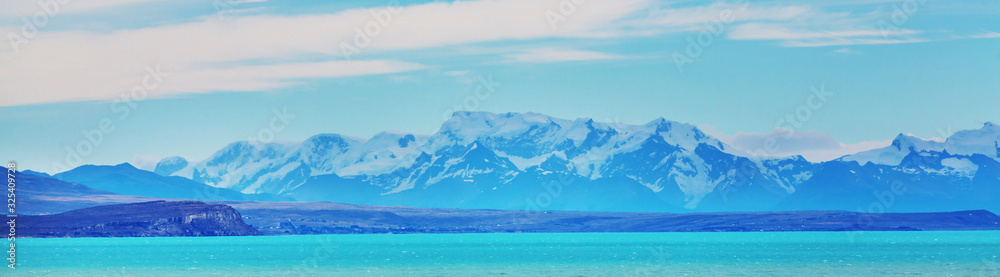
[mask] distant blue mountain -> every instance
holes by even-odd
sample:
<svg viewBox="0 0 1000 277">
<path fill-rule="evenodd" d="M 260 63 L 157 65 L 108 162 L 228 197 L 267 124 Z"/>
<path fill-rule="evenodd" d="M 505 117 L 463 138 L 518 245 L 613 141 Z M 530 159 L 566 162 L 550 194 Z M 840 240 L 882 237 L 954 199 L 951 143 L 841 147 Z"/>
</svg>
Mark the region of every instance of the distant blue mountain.
<svg viewBox="0 0 1000 277">
<path fill-rule="evenodd" d="M 153 172 L 157 174 L 165 176 L 169 176 L 174 173 L 188 166 L 188 162 L 183 157 L 168 157 L 163 159 L 159 161 L 155 167 Z"/>
<path fill-rule="evenodd" d="M 1000 166 L 1000 162 L 984 155 L 976 154 L 971 156 L 950 154 L 946 151 L 914 151 L 904 157 L 900 164 L 895 166 L 879 165 L 870 162 L 863 165 L 853 162 L 834 161 L 823 163 L 812 178 L 799 186 L 796 192 L 774 208 L 782 210 L 813 210 L 848 209 L 866 212 L 897 211 L 952 211 L 970 208 L 1000 211 Z"/>
<path fill-rule="evenodd" d="M 43 172 L 39 172 L 30 170 L 23 170 L 25 171 L 20 171 L 20 173 L 28 175 L 30 175 L 42 177 L 47 177 L 51 178 L 52 176 L 48 174 Z"/>
<path fill-rule="evenodd" d="M 57 180 L 46 174 L 28 170 L 15 172 L 14 177 L 16 186 L 15 190 L 16 214 L 48 214 L 103 204 L 107 202 L 131 202 L 144 201 L 140 197 L 120 196 L 110 192 L 93 189 L 83 185 Z M 9 209 L 3 209 L 2 215 L 9 213 Z M 7 172 L 7 168 L 0 166 L 0 170 Z"/>
<path fill-rule="evenodd" d="M 162 176 L 152 172 L 138 169 L 126 163 L 113 166 L 84 165 L 68 171 L 54 175 L 53 177 L 62 181 L 75 183 L 84 185 L 88 187 L 118 194 L 165 198 L 212 200 L 239 200 L 262 201 L 290 201 L 295 199 L 287 196 L 278 196 L 270 194 L 245 194 L 222 188 L 213 187 L 184 178 L 173 176 Z"/>
<path fill-rule="evenodd" d="M 639 211 L 748 211 L 834 209 L 838 210 L 881 209 L 898 212 L 980 209 L 1000 210 L 990 199 L 999 196 L 1000 127 L 988 122 L 982 129 L 961 131 L 941 143 L 901 135 L 887 148 L 871 150 L 824 163 L 812 163 L 798 156 L 759 159 L 732 148 L 688 124 L 658 119 L 642 125 L 602 123 L 589 119 L 564 120 L 533 113 L 456 112 L 433 136 L 385 132 L 366 140 L 334 134 L 320 134 L 301 142 L 260 144 L 235 141 L 203 161 L 192 162 L 176 157 L 166 158 L 156 166 L 159 174 L 183 177 L 207 185 L 251 194 L 264 193 L 291 196 L 300 200 L 324 200 L 364 204 L 459 208 Z M 892 202 L 875 196 L 887 190 L 895 197 Z M 903 184 L 903 192 L 892 192 L 893 184 Z"/>
</svg>

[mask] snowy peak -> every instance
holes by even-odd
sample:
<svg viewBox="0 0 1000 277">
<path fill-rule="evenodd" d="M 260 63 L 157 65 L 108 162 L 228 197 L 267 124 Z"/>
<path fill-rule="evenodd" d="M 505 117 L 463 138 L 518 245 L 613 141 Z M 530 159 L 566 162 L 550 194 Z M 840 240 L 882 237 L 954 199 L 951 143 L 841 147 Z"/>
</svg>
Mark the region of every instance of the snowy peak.
<svg viewBox="0 0 1000 277">
<path fill-rule="evenodd" d="M 216 153 L 210 160 L 216 163 L 222 163 L 232 161 L 246 161 L 262 159 L 274 159 L 279 158 L 285 154 L 294 146 L 289 144 L 277 143 L 254 144 L 246 141 L 240 141 L 231 144 Z"/>
<path fill-rule="evenodd" d="M 883 165 L 900 165 L 904 158 L 912 152 L 918 153 L 923 152 L 941 152 L 969 156 L 977 154 L 985 155 L 1000 160 L 1000 126 L 987 121 L 982 128 L 978 129 L 959 131 L 950 136 L 943 142 L 922 139 L 909 135 L 899 134 L 888 147 L 866 151 L 840 158 L 841 161 L 856 161 L 862 165 L 868 162 Z"/>
<path fill-rule="evenodd" d="M 477 141 L 497 152 L 501 156 L 509 158 L 522 169 L 538 165 L 554 153 L 559 153 L 572 161 L 572 167 L 581 170 L 580 174 L 593 177 L 599 176 L 599 166 L 606 163 L 608 159 L 617 154 L 635 151 L 644 146 L 644 142 L 651 137 L 658 137 L 666 144 L 692 151 L 700 144 L 705 144 L 721 149 L 727 148 L 722 142 L 703 133 L 695 126 L 659 118 L 642 125 L 597 122 L 588 118 L 581 118 L 573 120 L 559 119 L 536 113 L 517 113 L 495 114 L 483 112 L 457 112 L 452 119 L 448 120 L 433 137 L 425 150 L 435 152 L 451 145 L 467 145 Z"/>
<path fill-rule="evenodd" d="M 656 129 L 657 132 L 662 131 L 669 131 L 670 125 L 672 125 L 672 122 L 668 121 L 664 118 L 663 117 L 659 117 L 643 125 L 645 126 L 657 128 Z"/>
<path fill-rule="evenodd" d="M 539 133 L 545 130 L 557 130 L 570 123 L 565 120 L 558 120 L 538 113 L 516 113 L 496 114 L 484 112 L 455 112 L 452 117 L 442 125 L 436 137 L 450 138 L 453 142 L 466 145 L 485 137 L 514 137 L 529 132 Z"/>
<path fill-rule="evenodd" d="M 506 158 L 499 156 L 485 145 L 479 142 L 474 142 L 469 145 L 453 145 L 437 153 L 432 157 L 427 154 L 421 154 L 411 168 L 382 176 L 391 178 L 397 176 L 404 177 L 396 180 L 389 186 L 392 193 L 418 187 L 426 188 L 431 185 L 447 180 L 457 180 L 470 183 L 481 182 L 487 183 L 496 182 L 505 182 L 517 174 L 517 168 L 511 161 Z"/>
<path fill-rule="evenodd" d="M 333 165 L 330 163 L 332 157 L 336 157 L 345 153 L 353 146 L 360 144 L 359 140 L 349 139 L 337 134 L 321 134 L 311 137 L 304 141 L 300 149 L 302 157 L 306 164 L 315 168 L 330 170 Z"/>
<path fill-rule="evenodd" d="M 157 164 L 153 172 L 163 176 L 169 176 L 174 173 L 188 166 L 188 161 L 181 157 L 175 156 L 162 158 Z"/>
<path fill-rule="evenodd" d="M 413 134 L 397 132 L 382 132 L 361 144 L 353 145 L 345 154 L 334 159 L 335 166 L 327 170 L 315 172 L 313 175 L 333 173 L 342 176 L 371 175 L 387 173 L 403 167 L 410 166 L 422 152 L 422 147 L 427 142 L 427 137 Z"/>
<path fill-rule="evenodd" d="M 520 113 L 456 112 L 434 135 L 425 136 L 396 132 L 382 132 L 365 141 L 337 134 L 319 134 L 299 143 L 277 144 L 254 144 L 239 142 L 228 145 L 206 160 L 172 173 L 214 186 L 229 188 L 247 193 L 280 193 L 293 190 L 311 177 L 330 174 L 362 180 L 393 193 L 426 186 L 451 179 L 459 179 L 463 182 L 493 182 L 508 180 L 529 169 L 579 175 L 592 180 L 603 178 L 625 178 L 635 180 L 656 191 L 679 188 L 695 202 L 711 191 L 727 174 L 722 168 L 735 159 L 731 154 L 721 153 L 727 146 L 693 126 L 660 118 L 641 125 L 599 122 L 589 118 L 567 120 L 536 113 Z M 720 164 L 711 164 L 694 151 L 700 146 L 717 150 L 713 160 Z"/>
<path fill-rule="evenodd" d="M 983 154 L 988 156 L 1000 158 L 997 154 L 997 142 L 1000 141 L 1000 126 L 990 122 L 986 122 L 983 127 L 979 129 L 958 131 L 948 138 L 945 142 L 946 147 L 951 153 L 964 155 Z"/>
<path fill-rule="evenodd" d="M 899 166 L 904 172 L 915 174 L 931 174 L 935 175 L 959 177 L 971 180 L 977 173 L 979 166 L 973 157 L 951 154 L 946 151 L 934 152 L 936 151 L 916 151 L 910 153 Z"/>
<path fill-rule="evenodd" d="M 303 147 L 322 149 L 328 149 L 334 151 L 342 151 L 347 149 L 351 146 L 359 144 L 360 140 L 343 136 L 338 134 L 318 134 L 306 139 L 303 143 Z"/>
<path fill-rule="evenodd" d="M 911 135 L 900 134 L 891 142 L 891 147 L 894 147 L 898 151 L 930 150 L 940 151 L 942 149 L 940 143 L 938 142 L 928 140 L 924 140 Z"/>
<path fill-rule="evenodd" d="M 462 161 L 458 165 L 467 165 L 468 169 L 483 170 L 508 169 L 516 169 L 513 163 L 506 158 L 500 157 L 486 146 L 478 142 L 474 142 L 461 157 Z"/>
<path fill-rule="evenodd" d="M 427 142 L 428 137 L 420 135 L 406 133 L 388 132 L 385 132 L 378 134 L 358 147 L 360 151 L 371 152 L 377 152 L 380 150 L 391 150 L 396 154 L 404 154 L 418 150 Z"/>
<path fill-rule="evenodd" d="M 694 150 L 700 144 L 705 144 L 716 147 L 721 150 L 726 150 L 725 145 L 720 141 L 707 135 L 694 126 L 689 124 L 680 123 L 666 120 L 662 117 L 643 125 L 652 128 L 652 132 L 659 134 L 669 143 L 680 146 L 685 149 L 690 150 Z"/>
<path fill-rule="evenodd" d="M 900 134 L 895 137 L 890 146 L 882 148 L 865 151 L 843 157 L 837 160 L 846 161 L 855 161 L 862 165 L 869 163 L 884 165 L 898 165 L 912 152 L 917 152 L 926 150 L 939 151 L 943 150 L 943 146 L 940 142 L 925 140 L 910 135 Z"/>
<path fill-rule="evenodd" d="M 546 172 L 572 172 L 571 164 L 566 160 L 556 155 L 550 155 L 546 160 L 539 165 L 531 168 L 537 171 Z"/>
<path fill-rule="evenodd" d="M 489 131 L 493 126 L 493 122 L 497 119 L 497 115 L 495 114 L 479 112 L 456 112 L 448 120 L 444 122 L 439 130 L 438 134 L 449 134 L 458 137 L 474 137 L 482 133 Z"/>
<path fill-rule="evenodd" d="M 416 140 L 414 135 L 407 135 L 397 139 L 397 144 L 398 144 L 400 148 L 406 148 L 410 146 L 408 145 L 412 143 Z"/>
<path fill-rule="evenodd" d="M 893 139 L 890 145 L 898 151 L 907 150 L 912 150 L 914 145 L 912 141 L 919 138 L 911 137 L 900 133 Z"/>
<path fill-rule="evenodd" d="M 436 137 L 442 136 L 452 139 L 445 145 L 456 144 L 469 144 L 475 141 L 483 141 L 488 145 L 497 140 L 510 140 L 530 138 L 539 143 L 559 143 L 568 140 L 579 146 L 590 137 L 611 134 L 627 137 L 637 136 L 644 139 L 651 134 L 660 134 L 669 143 L 682 146 L 692 151 L 700 142 L 724 149 L 724 145 L 718 140 L 707 135 L 692 125 L 667 120 L 662 117 L 642 125 L 632 125 L 612 123 L 600 123 L 588 118 L 572 120 L 558 119 L 536 113 L 514 113 L 496 114 L 484 112 L 456 112 L 453 117 L 444 123 Z"/>
</svg>

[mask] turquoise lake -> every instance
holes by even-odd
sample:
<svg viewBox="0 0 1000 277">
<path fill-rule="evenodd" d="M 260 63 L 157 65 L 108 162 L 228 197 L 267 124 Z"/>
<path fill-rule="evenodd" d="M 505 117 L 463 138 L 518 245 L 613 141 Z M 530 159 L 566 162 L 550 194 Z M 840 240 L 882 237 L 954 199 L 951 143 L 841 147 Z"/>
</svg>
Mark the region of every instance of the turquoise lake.
<svg viewBox="0 0 1000 277">
<path fill-rule="evenodd" d="M 917 275 L 942 276 L 1000 276 L 1000 231 L 965 231 L 961 232 L 794 232 L 772 233 L 584 233 L 345 235 L 235 237 L 93 238 L 18 239 L 18 269 L 4 268 L 0 276 L 450 276 L 502 275 L 507 276 L 628 276 L 725 275 L 734 276 L 785 275 Z"/>
</svg>

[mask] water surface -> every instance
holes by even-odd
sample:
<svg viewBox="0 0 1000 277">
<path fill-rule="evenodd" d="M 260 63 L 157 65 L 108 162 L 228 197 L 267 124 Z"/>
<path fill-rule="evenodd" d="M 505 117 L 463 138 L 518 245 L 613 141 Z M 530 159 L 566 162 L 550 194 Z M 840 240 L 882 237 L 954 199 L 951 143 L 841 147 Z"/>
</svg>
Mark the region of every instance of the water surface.
<svg viewBox="0 0 1000 277">
<path fill-rule="evenodd" d="M 19 239 L 18 270 L 3 270 L 3 276 L 337 276 L 382 276 L 497 275 L 512 276 L 721 275 L 751 276 L 762 275 L 875 275 L 1000 276 L 1000 231 L 964 231 L 960 232 L 792 232 L 770 233 L 583 233 L 348 235 L 163 238 L 81 238 Z"/>
</svg>

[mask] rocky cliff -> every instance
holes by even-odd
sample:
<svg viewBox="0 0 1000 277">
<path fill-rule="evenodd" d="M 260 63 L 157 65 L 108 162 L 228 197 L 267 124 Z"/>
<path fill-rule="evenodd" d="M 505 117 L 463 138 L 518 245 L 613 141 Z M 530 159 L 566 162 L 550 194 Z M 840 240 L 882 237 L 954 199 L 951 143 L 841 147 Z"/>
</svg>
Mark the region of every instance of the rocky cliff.
<svg viewBox="0 0 1000 277">
<path fill-rule="evenodd" d="M 212 205 L 197 201 L 182 201 L 176 202 L 155 201 L 140 203 L 100 206 L 70 211 L 54 215 L 26 216 L 18 216 L 20 236 L 29 237 L 146 237 L 169 236 L 237 236 L 258 235 L 258 231 L 243 221 L 239 212 L 227 205 Z"/>
</svg>

